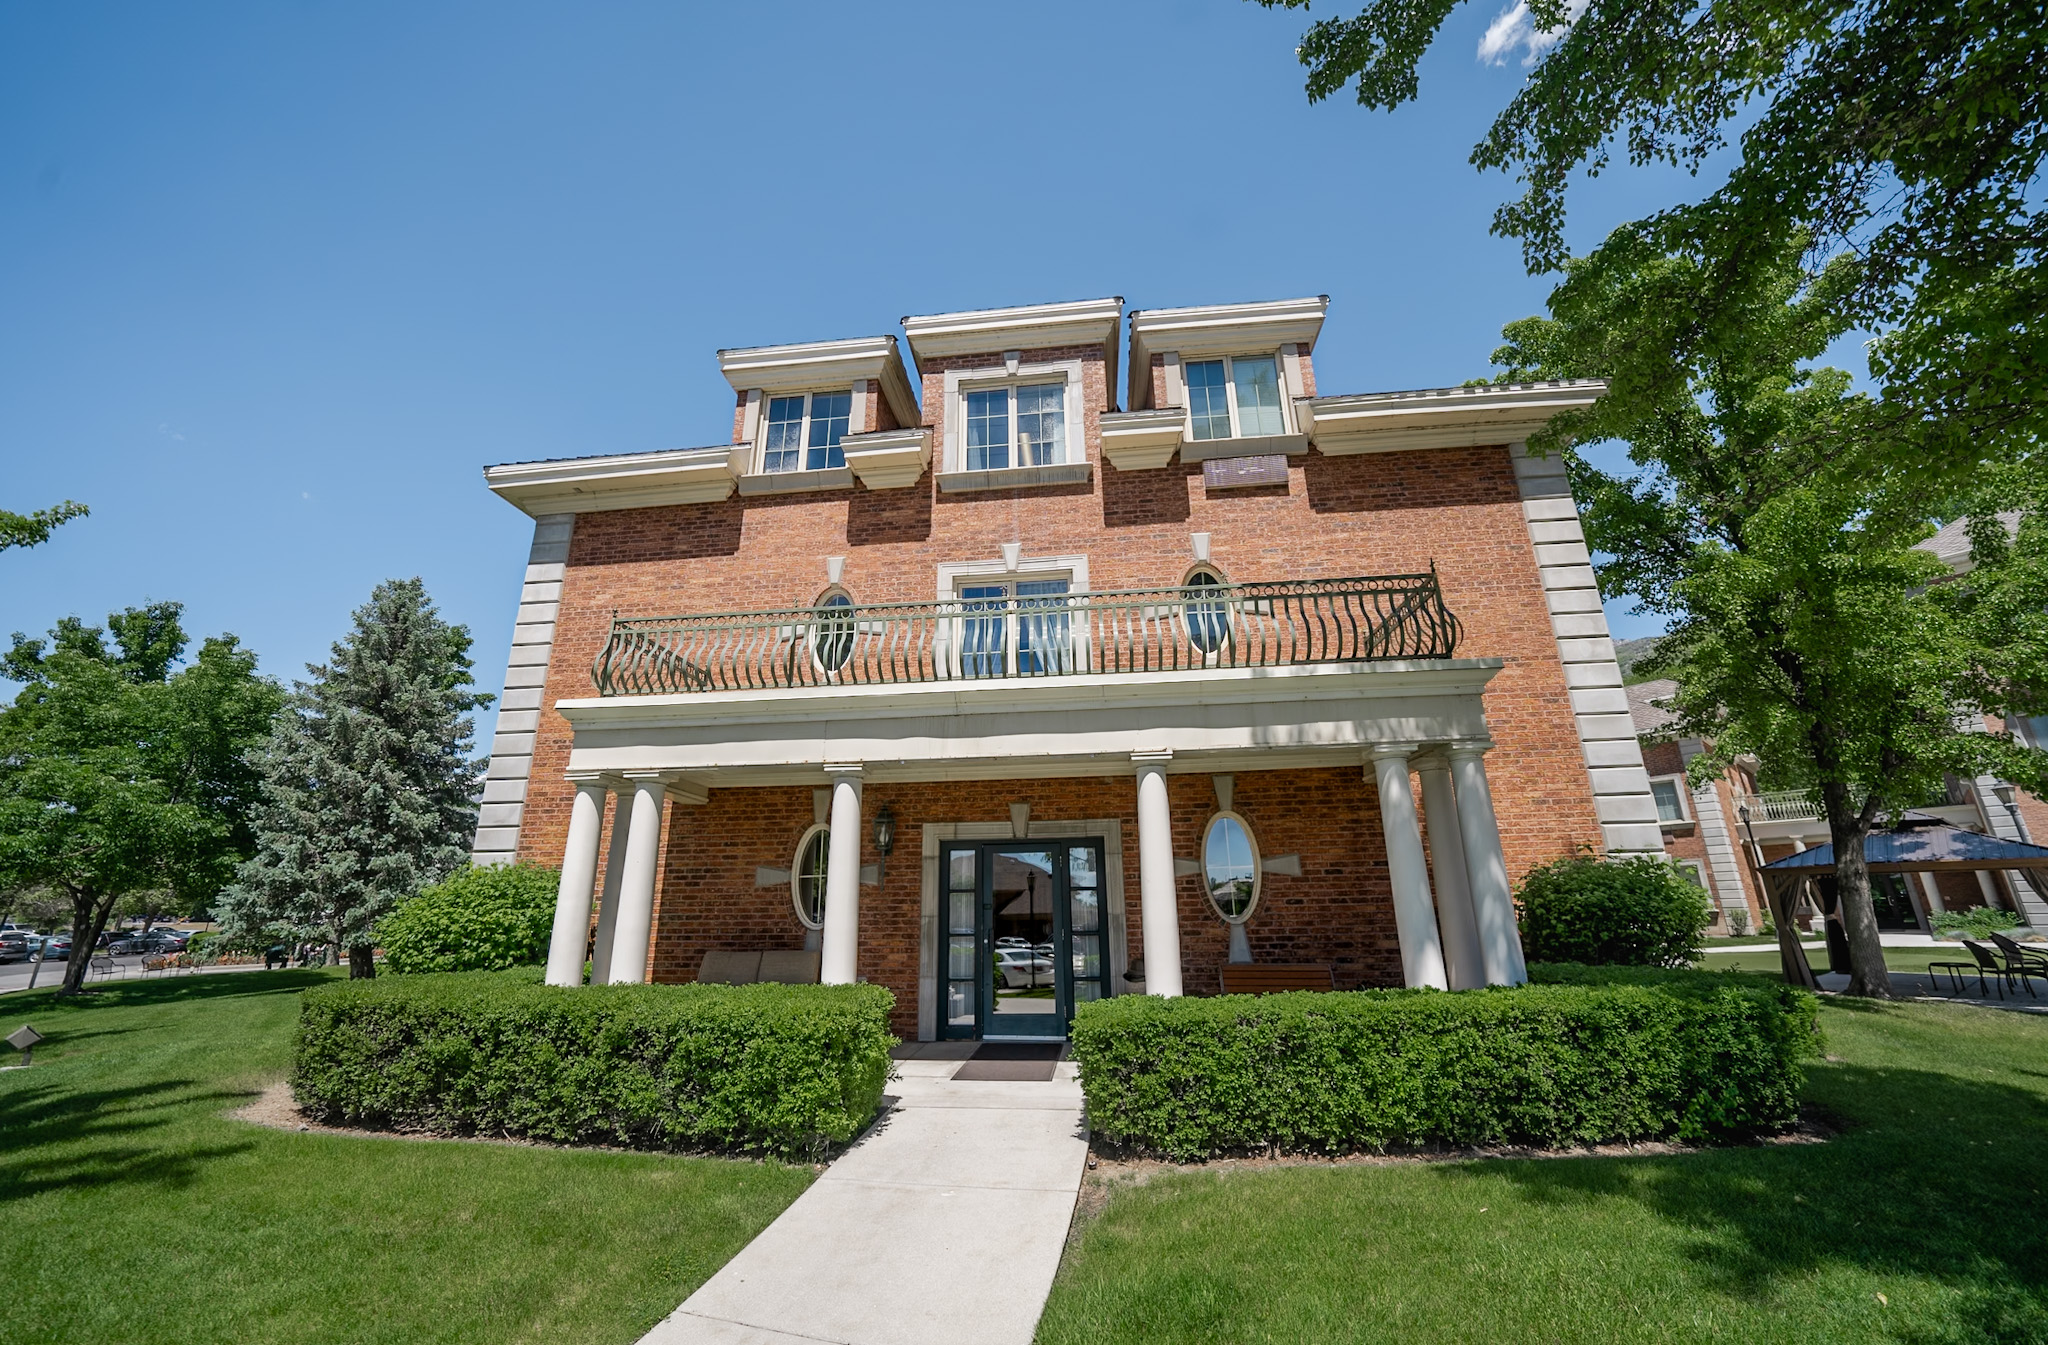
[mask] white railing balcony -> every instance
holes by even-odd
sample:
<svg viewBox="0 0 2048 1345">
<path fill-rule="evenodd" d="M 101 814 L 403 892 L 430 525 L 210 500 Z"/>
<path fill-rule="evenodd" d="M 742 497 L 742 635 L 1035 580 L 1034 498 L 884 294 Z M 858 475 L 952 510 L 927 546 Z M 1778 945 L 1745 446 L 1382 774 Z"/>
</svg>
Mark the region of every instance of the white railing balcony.
<svg viewBox="0 0 2048 1345">
<path fill-rule="evenodd" d="M 1789 790 L 1739 796 L 1738 805 L 1747 809 L 1752 822 L 1820 821 L 1824 816 L 1820 807 L 1803 791 Z"/>
</svg>

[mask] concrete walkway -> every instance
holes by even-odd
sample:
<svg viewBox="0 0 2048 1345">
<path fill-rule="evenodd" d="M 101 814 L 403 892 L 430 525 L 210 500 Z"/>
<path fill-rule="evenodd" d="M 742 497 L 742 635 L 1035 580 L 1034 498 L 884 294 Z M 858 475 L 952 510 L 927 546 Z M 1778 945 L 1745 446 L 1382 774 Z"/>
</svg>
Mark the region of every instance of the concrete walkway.
<svg viewBox="0 0 2048 1345">
<path fill-rule="evenodd" d="M 641 1345 L 798 1345 L 816 1341 L 848 1345 L 1029 1345 L 1057 1269 L 1087 1159 L 1081 1094 L 1072 1063 L 1061 1062 L 1050 1082 L 955 1082 L 951 1077 L 973 1043 L 914 1048 L 888 1089 L 890 1107 L 878 1122 L 775 1221 L 644 1339 Z"/>
</svg>

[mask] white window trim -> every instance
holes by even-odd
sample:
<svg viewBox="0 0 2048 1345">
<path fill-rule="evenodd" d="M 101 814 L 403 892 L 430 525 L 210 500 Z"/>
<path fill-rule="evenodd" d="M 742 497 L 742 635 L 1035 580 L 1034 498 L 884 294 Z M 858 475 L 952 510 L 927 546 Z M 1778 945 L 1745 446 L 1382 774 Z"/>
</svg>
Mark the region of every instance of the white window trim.
<svg viewBox="0 0 2048 1345">
<path fill-rule="evenodd" d="M 1233 355 L 1206 355 L 1181 360 L 1177 372 L 1185 419 L 1185 436 L 1190 444 L 1219 442 L 1215 440 L 1195 440 L 1193 433 L 1191 397 L 1185 367 L 1191 363 L 1223 362 L 1225 374 L 1224 383 L 1231 433 L 1228 438 L 1261 438 L 1273 436 L 1249 436 L 1244 433 L 1237 402 L 1233 363 L 1238 358 L 1273 358 L 1279 378 L 1280 390 L 1281 435 L 1296 433 L 1290 390 L 1291 384 L 1284 351 L 1277 347 L 1273 351 L 1249 350 Z"/>
<path fill-rule="evenodd" d="M 1257 911 L 1262 894 L 1263 882 L 1263 855 L 1255 832 L 1249 820 L 1233 810 L 1224 809 L 1216 812 L 1205 822 L 1196 862 L 1203 886 L 1203 898 L 1212 913 L 1227 924 L 1245 925 Z M 1243 829 L 1251 854 L 1253 885 L 1251 898 L 1244 912 L 1236 917 L 1225 915 L 1216 903 L 1209 880 L 1207 856 L 1210 838 L 1218 824 L 1227 819 L 1234 821 Z"/>
<path fill-rule="evenodd" d="M 850 393 L 849 418 L 844 437 L 862 433 L 865 422 L 864 412 L 863 382 L 847 388 L 823 388 L 805 392 L 762 393 L 757 409 L 750 406 L 750 416 L 755 422 L 753 432 L 752 469 L 755 474 L 781 476 L 814 470 L 842 470 L 837 468 L 811 469 L 807 463 L 813 402 L 816 396 Z M 800 458 L 797 466 L 771 472 L 766 463 L 766 436 L 770 424 L 769 413 L 774 400 L 802 397 L 804 405 L 800 434 Z"/>
<path fill-rule="evenodd" d="M 1671 861 L 1675 867 L 1689 870 L 1703 893 L 1711 897 L 1716 895 L 1711 882 L 1711 875 L 1705 861 L 1697 859 L 1674 857 Z"/>
<path fill-rule="evenodd" d="M 823 930 L 823 918 L 814 926 L 804 915 L 801 887 L 803 879 L 803 862 L 804 856 L 813 838 L 821 833 L 829 833 L 829 823 L 820 822 L 814 824 L 803 832 L 796 846 L 790 871 L 790 895 L 797 920 L 807 930 Z"/>
<path fill-rule="evenodd" d="M 945 415 L 944 422 L 943 471 L 952 472 L 974 471 L 966 465 L 966 393 L 1063 382 L 1064 389 L 1065 442 L 1062 464 L 1088 462 L 1081 393 L 1083 361 L 1072 360 L 974 369 L 948 369 L 944 376 Z M 1011 442 L 1014 449 L 1015 423 L 1015 398 L 1011 399 Z"/>
<path fill-rule="evenodd" d="M 1650 777 L 1652 802 L 1655 803 L 1654 785 L 1659 782 L 1670 782 L 1674 784 L 1680 804 L 1681 816 L 1676 819 L 1657 818 L 1660 824 L 1673 825 L 1681 823 L 1691 823 L 1696 821 L 1690 796 L 1690 787 L 1684 774 L 1675 774 Z"/>
</svg>

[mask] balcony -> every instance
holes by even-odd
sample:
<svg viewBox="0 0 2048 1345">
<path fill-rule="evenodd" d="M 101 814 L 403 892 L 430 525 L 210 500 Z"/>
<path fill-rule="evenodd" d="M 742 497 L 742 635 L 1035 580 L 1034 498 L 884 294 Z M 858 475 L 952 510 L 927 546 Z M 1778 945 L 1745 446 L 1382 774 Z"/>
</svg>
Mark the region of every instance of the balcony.
<svg viewBox="0 0 2048 1345">
<path fill-rule="evenodd" d="M 1768 791 L 1760 794 L 1737 796 L 1738 807 L 1747 808 L 1750 819 L 1755 823 L 1776 822 L 1808 822 L 1824 820 L 1822 810 L 1804 791 Z"/>
<path fill-rule="evenodd" d="M 616 618 L 592 672 L 600 697 L 645 696 L 1256 668 L 1388 660 L 1450 660 L 1461 632 L 1433 572 L 1415 574 L 946 601 L 854 606 L 843 600 L 813 608 L 646 618 Z"/>
</svg>

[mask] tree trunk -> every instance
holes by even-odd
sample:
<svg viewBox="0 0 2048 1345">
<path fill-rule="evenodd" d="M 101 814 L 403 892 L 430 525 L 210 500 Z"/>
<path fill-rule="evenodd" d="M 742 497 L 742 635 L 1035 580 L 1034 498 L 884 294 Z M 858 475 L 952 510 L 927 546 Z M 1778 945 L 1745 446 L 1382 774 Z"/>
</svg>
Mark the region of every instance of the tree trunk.
<svg viewBox="0 0 2048 1345">
<path fill-rule="evenodd" d="M 376 972 L 371 947 L 366 945 L 353 945 L 348 950 L 350 974 L 350 980 L 375 978 Z"/>
<path fill-rule="evenodd" d="M 72 945 L 59 995 L 71 995 L 80 993 L 99 939 L 112 912 L 115 898 L 109 895 L 103 899 L 96 894 L 83 893 L 73 895 Z"/>
<path fill-rule="evenodd" d="M 1849 945 L 1851 969 L 1846 994 L 1889 999 L 1894 998 L 1870 893 L 1865 845 L 1870 827 L 1860 814 L 1849 814 L 1845 789 L 1837 784 L 1824 787 L 1834 852 L 1838 911 Z"/>
</svg>

